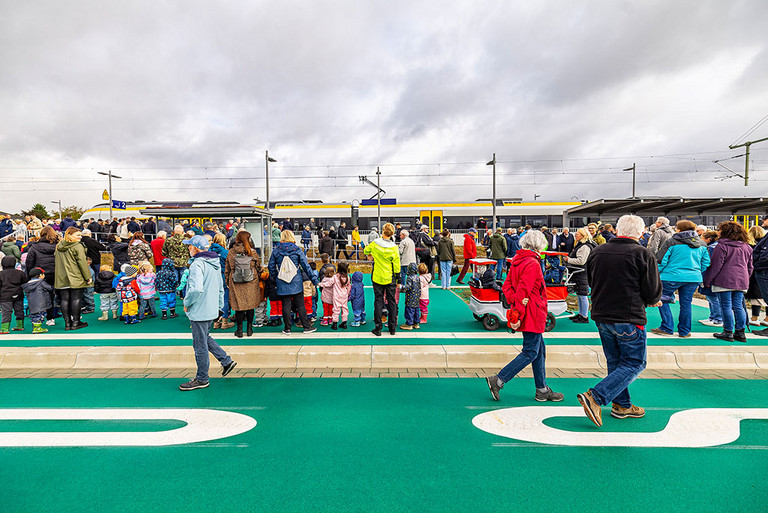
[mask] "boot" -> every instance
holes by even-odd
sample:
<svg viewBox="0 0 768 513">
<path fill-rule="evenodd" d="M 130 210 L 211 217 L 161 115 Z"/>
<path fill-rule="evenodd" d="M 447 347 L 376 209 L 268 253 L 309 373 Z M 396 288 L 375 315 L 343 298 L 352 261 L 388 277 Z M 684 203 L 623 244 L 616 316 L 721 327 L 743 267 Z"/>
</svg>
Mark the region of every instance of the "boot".
<svg viewBox="0 0 768 513">
<path fill-rule="evenodd" d="M 174 318 L 178 317 L 178 315 L 175 310 L 175 308 L 171 308 L 169 318 Z"/>
<path fill-rule="evenodd" d="M 236 328 L 235 335 L 238 339 L 243 337 L 243 323 L 241 322 L 237 322 L 236 324 Z"/>
<path fill-rule="evenodd" d="M 348 321 L 344 321 L 340 324 L 340 328 L 343 329 L 348 329 L 347 322 Z"/>
<path fill-rule="evenodd" d="M 130 324 L 137 324 L 141 322 L 141 319 L 136 316 L 130 316 Z"/>
<path fill-rule="evenodd" d="M 216 320 L 213 324 L 212 330 L 213 329 L 221 329 L 222 327 L 222 319 L 220 316 L 220 318 Z"/>
<path fill-rule="evenodd" d="M 735 330 L 733 335 L 733 339 L 738 342 L 742 342 L 746 343 L 747 339 L 745 335 L 745 330 L 743 329 L 739 329 L 741 330 Z"/>
<path fill-rule="evenodd" d="M 42 323 L 33 323 L 33 334 L 39 334 L 48 332 L 48 329 L 42 327 Z"/>
<path fill-rule="evenodd" d="M 101 317 L 100 317 L 96 320 L 101 321 L 105 321 L 109 320 L 109 312 L 107 311 L 103 311 Z"/>
<path fill-rule="evenodd" d="M 16 327 L 11 330 L 13 331 L 24 331 L 24 320 L 22 319 L 17 319 L 17 323 Z M 743 334 L 743 329 L 742 332 Z"/>
<path fill-rule="evenodd" d="M 129 316 L 125 315 L 126 316 L 123 316 L 125 324 L 127 325 L 132 323 L 133 316 Z"/>
<path fill-rule="evenodd" d="M 420 318 L 419 324 L 426 324 L 427 322 L 427 317 L 426 315 L 422 315 Z"/>
<path fill-rule="evenodd" d="M 117 309 L 113 310 L 112 311 L 113 320 L 117 320 L 119 318 L 118 313 Z"/>
<path fill-rule="evenodd" d="M 331 326 L 332 331 L 333 330 L 337 330 L 338 328 L 338 324 L 337 322 L 333 322 Z"/>
<path fill-rule="evenodd" d="M 5 322 L 1 324 L 0 325 L 0 334 L 9 334 L 10 332 L 10 322 Z"/>
<path fill-rule="evenodd" d="M 734 335 L 733 331 L 729 331 L 725 330 L 723 332 L 719 333 L 714 333 L 713 336 L 721 340 L 733 342 L 734 340 Z"/>
<path fill-rule="evenodd" d="M 253 334 L 253 327 L 252 323 L 248 322 L 246 322 L 246 335 L 247 337 L 251 337 Z"/>
<path fill-rule="evenodd" d="M 230 329 L 235 326 L 235 323 L 231 321 L 228 318 L 224 317 L 222 319 L 221 328 L 222 330 L 226 330 Z"/>
<path fill-rule="evenodd" d="M 166 320 L 168 319 L 168 315 L 166 310 L 162 310 L 161 313 L 161 320 Z"/>
</svg>

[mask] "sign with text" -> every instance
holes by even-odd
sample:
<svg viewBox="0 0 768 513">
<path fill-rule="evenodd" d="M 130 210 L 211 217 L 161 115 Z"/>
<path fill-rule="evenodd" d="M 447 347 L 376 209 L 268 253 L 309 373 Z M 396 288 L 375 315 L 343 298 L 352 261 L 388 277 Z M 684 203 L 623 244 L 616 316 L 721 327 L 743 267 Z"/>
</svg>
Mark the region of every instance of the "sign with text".
<svg viewBox="0 0 768 513">
<path fill-rule="evenodd" d="M 126 202 L 122 201 L 112 200 L 112 208 L 114 209 L 118 209 L 125 210 L 126 208 Z"/>
</svg>

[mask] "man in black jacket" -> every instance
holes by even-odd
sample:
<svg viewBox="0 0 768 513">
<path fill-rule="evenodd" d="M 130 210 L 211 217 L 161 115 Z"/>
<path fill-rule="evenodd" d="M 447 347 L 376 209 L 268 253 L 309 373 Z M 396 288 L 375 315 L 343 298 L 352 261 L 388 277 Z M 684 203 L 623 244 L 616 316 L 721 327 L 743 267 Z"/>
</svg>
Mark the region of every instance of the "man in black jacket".
<svg viewBox="0 0 768 513">
<path fill-rule="evenodd" d="M 558 238 L 559 244 L 558 242 L 559 248 L 557 249 L 561 252 L 569 253 L 572 251 L 575 242 L 574 237 L 569 231 L 569 227 L 564 227 L 562 233 Z"/>
<path fill-rule="evenodd" d="M 102 244 L 93 238 L 90 229 L 82 230 L 82 235 L 81 244 L 86 248 L 86 257 L 91 259 L 92 263 L 91 266 L 96 276 L 100 272 L 101 254 L 103 252 L 108 252 L 107 248 Z"/>
<path fill-rule="evenodd" d="M 632 404 L 627 388 L 646 367 L 646 306 L 661 307 L 662 286 L 656 260 L 651 252 L 637 243 L 644 230 L 644 223 L 641 217 L 626 214 L 620 218 L 617 224 L 618 235 L 605 244 L 593 249 L 586 263 L 587 278 L 592 289 L 592 319 L 596 321 L 607 362 L 608 376 L 587 392 L 576 395 L 588 418 L 598 426 L 602 425 L 601 406 L 612 403 L 611 415 L 617 419 L 644 417 L 644 409 Z"/>
<path fill-rule="evenodd" d="M 336 233 L 337 247 L 337 253 L 336 258 L 341 260 L 341 255 L 343 251 L 346 260 L 349 260 L 349 255 L 347 251 L 348 235 L 346 229 L 346 223 L 342 221 Z"/>
</svg>

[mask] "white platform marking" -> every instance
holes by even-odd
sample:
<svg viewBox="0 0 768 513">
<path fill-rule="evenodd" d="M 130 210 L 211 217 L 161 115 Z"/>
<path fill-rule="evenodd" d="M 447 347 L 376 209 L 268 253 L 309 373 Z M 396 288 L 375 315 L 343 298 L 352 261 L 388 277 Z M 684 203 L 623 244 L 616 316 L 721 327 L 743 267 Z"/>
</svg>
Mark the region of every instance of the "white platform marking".
<svg viewBox="0 0 768 513">
<path fill-rule="evenodd" d="M 234 436 L 253 429 L 257 423 L 252 417 L 234 412 L 206 409 L 136 409 L 98 408 L 96 409 L 0 409 L 0 420 L 107 420 L 111 421 L 132 420 L 177 420 L 187 423 L 182 427 L 170 430 L 151 432 L 54 432 L 0 432 L 0 447 L 75 447 L 98 446 L 167 446 L 209 441 Z"/>
<path fill-rule="evenodd" d="M 768 420 L 768 408 L 705 408 L 684 410 L 672 414 L 666 427 L 662 431 L 648 433 L 636 432 L 600 432 L 586 417 L 582 407 L 531 406 L 496 410 L 483 413 L 473 418 L 472 422 L 478 429 L 500 436 L 524 441 L 552 445 L 606 447 L 668 447 L 695 448 L 716 446 L 736 441 L 740 435 L 740 421 L 746 419 L 757 419 Z M 543 424 L 545 419 L 558 417 L 583 417 L 586 432 L 574 432 L 557 429 Z M 609 409 L 603 408 L 603 416 L 609 415 Z"/>
</svg>

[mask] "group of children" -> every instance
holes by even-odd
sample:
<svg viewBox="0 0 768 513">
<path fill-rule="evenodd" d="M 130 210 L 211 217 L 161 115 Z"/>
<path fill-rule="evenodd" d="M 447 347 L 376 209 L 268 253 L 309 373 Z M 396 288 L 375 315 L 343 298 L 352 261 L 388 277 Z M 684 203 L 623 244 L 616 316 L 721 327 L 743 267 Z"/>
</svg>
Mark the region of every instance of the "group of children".
<svg viewBox="0 0 768 513">
<path fill-rule="evenodd" d="M 147 317 L 157 317 L 155 302 L 158 295 L 162 320 L 178 317 L 176 310 L 176 295 L 183 292 L 188 274 L 187 269 L 179 280 L 172 258 L 164 258 L 160 268 L 155 274 L 154 267 L 147 261 L 140 262 L 138 266 L 124 264 L 119 274 L 115 275 L 109 265 L 101 266 L 99 275 L 96 277 L 95 292 L 100 295 L 102 316 L 97 320 L 104 321 L 109 320 L 109 313 L 112 312 L 113 319 L 121 319 L 127 324 L 137 324 Z"/>
</svg>

